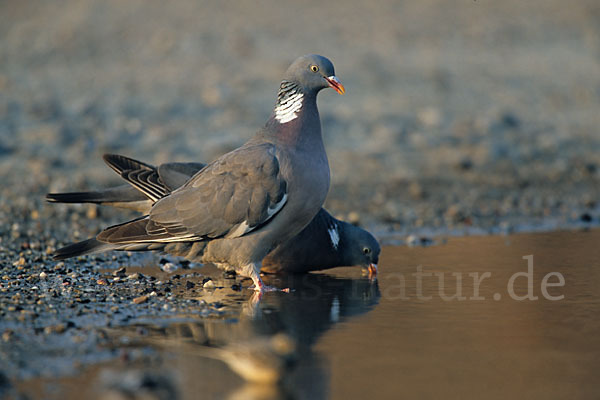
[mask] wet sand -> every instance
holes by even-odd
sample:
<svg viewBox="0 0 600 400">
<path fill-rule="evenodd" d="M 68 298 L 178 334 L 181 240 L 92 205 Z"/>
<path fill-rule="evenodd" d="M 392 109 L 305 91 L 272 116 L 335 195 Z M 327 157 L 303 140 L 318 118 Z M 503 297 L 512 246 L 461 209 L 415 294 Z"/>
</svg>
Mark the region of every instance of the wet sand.
<svg viewBox="0 0 600 400">
<path fill-rule="evenodd" d="M 268 293 L 256 306 L 245 298 L 228 308 L 225 318 L 194 318 L 182 320 L 151 316 L 128 325 L 106 330 L 106 346 L 118 349 L 112 361 L 86 366 L 80 376 L 22 381 L 16 387 L 33 398 L 76 398 L 84 392 L 88 398 L 108 398 L 109 388 L 124 387 L 127 374 L 138 374 L 148 380 L 165 378 L 154 386 L 178 393 L 177 398 L 192 399 L 199 395 L 229 398 L 326 398 L 441 398 L 594 398 L 600 388 L 596 378 L 600 340 L 596 334 L 600 326 L 595 316 L 600 310 L 599 280 L 600 254 L 595 245 L 600 239 L 600 230 L 499 236 L 451 238 L 446 243 L 427 247 L 384 247 L 378 280 L 372 282 L 357 269 L 341 268 L 330 272 L 272 281 L 297 289 L 290 294 Z M 284 332 L 299 345 L 293 366 L 283 371 L 280 385 L 247 384 L 223 362 L 202 356 L 201 350 L 210 347 L 225 348 L 232 343 L 242 343 Z M 522 299 L 528 294 L 528 280 L 525 275 L 514 278 L 512 296 L 508 288 L 511 277 L 518 273 L 528 273 L 528 255 L 533 255 L 531 295 L 537 300 Z M 443 299 L 456 293 L 456 274 L 461 274 L 463 300 Z M 556 273 L 548 281 L 557 285 L 542 293 L 541 284 L 548 273 Z M 471 274 L 491 274 L 482 280 L 476 293 Z M 419 293 L 418 267 L 424 275 Z M 444 277 L 444 290 L 440 292 L 439 275 Z M 559 286 L 557 274 L 564 276 L 564 285 Z"/>
</svg>

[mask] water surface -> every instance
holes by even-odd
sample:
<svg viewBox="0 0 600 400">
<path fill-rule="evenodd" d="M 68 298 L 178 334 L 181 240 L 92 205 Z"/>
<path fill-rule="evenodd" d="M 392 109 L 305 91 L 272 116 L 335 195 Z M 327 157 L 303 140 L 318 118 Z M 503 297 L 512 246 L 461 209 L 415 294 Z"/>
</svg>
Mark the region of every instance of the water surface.
<svg viewBox="0 0 600 400">
<path fill-rule="evenodd" d="M 343 268 L 320 274 L 271 279 L 272 284 L 292 287 L 293 293 L 268 293 L 259 301 L 244 290 L 241 294 L 221 293 L 222 298 L 235 305 L 221 319 L 157 319 L 105 331 L 123 353 L 121 359 L 86 368 L 81 375 L 53 381 L 44 379 L 28 382 L 27 390 L 35 397 L 44 392 L 44 398 L 79 398 L 83 392 L 90 398 L 104 398 L 137 376 L 164 377 L 151 384 L 180 399 L 211 398 L 302 398 L 309 399 L 388 398 L 529 398 L 595 398 L 600 388 L 597 373 L 600 366 L 600 248 L 600 230 L 495 236 L 450 238 L 447 242 L 429 247 L 384 247 L 377 280 L 371 280 L 355 268 Z M 207 349 L 233 349 L 240 344 L 249 351 L 233 352 L 235 360 L 264 358 L 255 350 L 275 334 L 284 335 L 296 344 L 287 364 L 280 369 L 280 384 L 249 383 L 222 361 L 207 356 Z M 542 291 L 542 282 L 547 279 L 547 292 Z M 480 281 L 477 291 L 474 278 Z"/>
</svg>

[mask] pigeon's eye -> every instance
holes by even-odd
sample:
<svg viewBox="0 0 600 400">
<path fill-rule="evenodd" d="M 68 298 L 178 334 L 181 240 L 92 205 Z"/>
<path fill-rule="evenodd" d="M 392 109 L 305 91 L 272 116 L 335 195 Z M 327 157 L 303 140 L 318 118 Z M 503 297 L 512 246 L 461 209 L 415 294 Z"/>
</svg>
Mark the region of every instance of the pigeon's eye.
<svg viewBox="0 0 600 400">
<path fill-rule="evenodd" d="M 367 255 L 371 253 L 371 249 L 367 247 L 366 246 L 363 250 L 363 252 L 366 256 Z"/>
<path fill-rule="evenodd" d="M 311 71 L 315 73 L 319 71 L 319 67 L 316 65 L 311 65 L 310 68 Z"/>
</svg>

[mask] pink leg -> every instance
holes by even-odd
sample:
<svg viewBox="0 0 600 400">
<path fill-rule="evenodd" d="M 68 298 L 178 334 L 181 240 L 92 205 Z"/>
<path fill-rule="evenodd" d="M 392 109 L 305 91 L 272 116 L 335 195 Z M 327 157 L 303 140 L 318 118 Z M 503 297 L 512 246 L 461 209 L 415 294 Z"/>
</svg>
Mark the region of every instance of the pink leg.
<svg viewBox="0 0 600 400">
<path fill-rule="evenodd" d="M 260 276 L 260 269 L 253 268 L 249 273 L 249 277 L 253 280 L 254 284 L 252 288 L 257 292 L 263 293 L 273 291 L 280 291 L 289 292 L 289 288 L 285 289 L 281 289 L 271 286 L 265 285 Z"/>
</svg>

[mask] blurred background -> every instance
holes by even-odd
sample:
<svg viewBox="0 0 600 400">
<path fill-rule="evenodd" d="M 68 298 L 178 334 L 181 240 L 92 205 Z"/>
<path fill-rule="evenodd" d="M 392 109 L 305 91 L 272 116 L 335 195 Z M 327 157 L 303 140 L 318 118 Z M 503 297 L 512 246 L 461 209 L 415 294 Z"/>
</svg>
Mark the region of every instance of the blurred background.
<svg viewBox="0 0 600 400">
<path fill-rule="evenodd" d="M 61 207 L 46 205 L 42 197 L 45 192 L 97 188 L 118 182 L 118 177 L 100 160 L 104 152 L 116 152 L 152 163 L 172 161 L 209 161 L 244 142 L 263 125 L 271 112 L 280 78 L 290 62 L 304 53 L 319 53 L 331 59 L 348 92 L 345 97 L 325 90 L 319 100 L 325 140 L 332 171 L 332 185 L 326 205 L 334 215 L 368 227 L 380 235 L 390 232 L 443 232 L 467 229 L 485 232 L 555 228 L 599 223 L 600 125 L 600 3 L 596 0 L 565 1 L 547 0 L 379 1 L 375 2 L 271 1 L 117 1 L 67 0 L 61 1 L 0 2 L 0 170 L 3 223 L 12 223 L 16 216 L 53 218 Z"/>
</svg>

